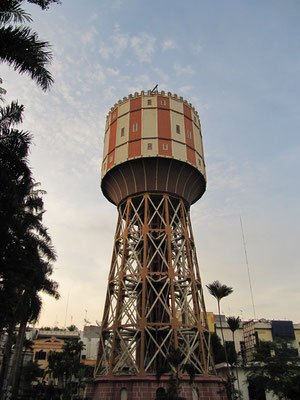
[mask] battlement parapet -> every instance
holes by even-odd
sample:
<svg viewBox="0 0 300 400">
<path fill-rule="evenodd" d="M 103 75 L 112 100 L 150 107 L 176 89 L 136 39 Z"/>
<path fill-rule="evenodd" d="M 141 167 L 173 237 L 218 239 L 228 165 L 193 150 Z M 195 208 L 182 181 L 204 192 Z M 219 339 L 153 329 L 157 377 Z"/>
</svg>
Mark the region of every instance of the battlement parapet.
<svg viewBox="0 0 300 400">
<path fill-rule="evenodd" d="M 178 101 L 182 102 L 182 103 L 190 108 L 191 108 L 192 112 L 199 118 L 199 115 L 197 111 L 192 104 L 182 97 L 183 96 L 178 97 L 177 93 L 173 94 L 171 92 L 165 93 L 165 91 L 157 91 L 157 90 L 153 92 L 149 89 L 145 95 L 145 91 L 142 90 L 141 92 L 135 92 L 134 94 L 130 94 L 127 96 L 123 97 L 123 100 L 119 99 L 117 103 L 115 103 L 113 107 L 112 107 L 107 115 L 106 119 L 110 118 L 112 112 L 114 112 L 117 107 L 131 100 L 136 98 L 154 96 L 152 97 L 159 96 L 160 96 L 172 99 Z"/>
</svg>

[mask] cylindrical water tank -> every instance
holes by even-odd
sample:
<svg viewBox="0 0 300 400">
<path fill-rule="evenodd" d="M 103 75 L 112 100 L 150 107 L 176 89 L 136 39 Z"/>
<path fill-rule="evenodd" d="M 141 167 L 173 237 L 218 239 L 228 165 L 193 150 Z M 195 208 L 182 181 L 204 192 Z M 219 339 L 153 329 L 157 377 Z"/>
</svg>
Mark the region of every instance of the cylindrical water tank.
<svg viewBox="0 0 300 400">
<path fill-rule="evenodd" d="M 106 121 L 101 188 L 108 200 L 117 205 L 127 197 L 135 194 L 147 192 L 169 193 L 181 197 L 189 204 L 196 202 L 204 193 L 206 185 L 206 179 L 204 157 L 200 122 L 198 114 L 191 104 L 174 94 L 162 92 L 153 92 L 131 94 L 113 106 L 108 115 Z"/>
</svg>

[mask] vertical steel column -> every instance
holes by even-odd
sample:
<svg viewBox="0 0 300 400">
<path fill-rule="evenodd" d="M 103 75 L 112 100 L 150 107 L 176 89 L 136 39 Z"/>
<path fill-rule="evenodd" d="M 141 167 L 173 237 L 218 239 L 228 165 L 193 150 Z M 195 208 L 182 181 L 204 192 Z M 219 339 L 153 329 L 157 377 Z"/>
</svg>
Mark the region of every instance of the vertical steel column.
<svg viewBox="0 0 300 400">
<path fill-rule="evenodd" d="M 172 348 L 178 348 L 183 355 L 182 372 L 186 363 L 194 367 L 196 374 L 206 375 L 214 372 L 209 349 L 209 336 L 200 277 L 189 216 L 189 209 L 182 200 L 168 194 L 147 193 L 128 198 L 125 203 L 120 204 L 118 208 L 119 215 L 115 238 L 113 254 L 101 331 L 98 357 L 95 376 L 125 375 L 140 376 L 153 375 L 162 364 Z"/>
<path fill-rule="evenodd" d="M 177 349 L 178 347 L 178 319 L 176 313 L 175 300 L 175 296 L 174 283 L 175 273 L 172 260 L 172 255 L 171 232 L 170 220 L 169 209 L 169 196 L 164 194 L 165 204 L 166 231 L 167 241 L 168 255 L 169 273 L 168 275 L 170 280 L 171 292 L 172 319 L 171 324 L 172 324 L 172 328 L 174 332 L 174 348 Z"/>
<path fill-rule="evenodd" d="M 145 375 L 145 335 L 146 319 L 145 315 L 146 299 L 146 279 L 148 274 L 147 265 L 147 252 L 148 248 L 147 243 L 147 238 L 149 229 L 148 226 L 148 194 L 144 194 L 144 222 L 142 230 L 144 247 L 143 248 L 143 264 L 141 273 L 142 285 L 142 306 L 141 317 L 139 323 L 139 328 L 141 332 L 140 358 L 140 365 L 139 363 L 140 371 L 140 375 Z"/>
</svg>

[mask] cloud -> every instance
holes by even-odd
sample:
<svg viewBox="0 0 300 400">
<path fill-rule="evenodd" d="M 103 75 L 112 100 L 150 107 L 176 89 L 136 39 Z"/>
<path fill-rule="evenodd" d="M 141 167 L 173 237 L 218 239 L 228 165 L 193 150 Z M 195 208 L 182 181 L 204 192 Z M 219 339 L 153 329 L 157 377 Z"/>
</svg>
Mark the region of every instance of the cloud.
<svg viewBox="0 0 300 400">
<path fill-rule="evenodd" d="M 105 98 L 111 102 L 113 102 L 117 99 L 116 92 L 116 87 L 112 85 L 110 85 L 105 88 L 103 92 Z"/>
<path fill-rule="evenodd" d="M 193 87 L 189 85 L 185 85 L 187 86 L 183 86 L 179 88 L 178 92 L 184 94 L 188 93 L 189 92 L 193 89 Z"/>
<path fill-rule="evenodd" d="M 114 53 L 115 57 L 119 57 L 123 51 L 127 48 L 129 41 L 129 35 L 125 33 L 121 33 L 120 30 L 120 28 L 118 24 L 116 24 L 115 27 L 115 33 L 113 37 L 113 40 L 115 44 L 114 47 Z"/>
<path fill-rule="evenodd" d="M 93 21 L 97 20 L 99 17 L 98 13 L 94 12 L 91 14 L 90 20 Z"/>
<path fill-rule="evenodd" d="M 105 45 L 103 41 L 100 42 L 100 46 L 98 50 L 98 51 L 101 57 L 106 60 L 110 58 L 110 57 L 113 52 L 112 48 Z"/>
<path fill-rule="evenodd" d="M 102 58 L 106 60 L 113 58 L 117 59 L 121 57 L 126 49 L 128 58 L 128 50 L 131 49 L 138 61 L 142 63 L 151 61 L 153 54 L 155 50 L 155 46 L 156 38 L 152 36 L 145 32 L 141 32 L 135 35 L 131 36 L 127 33 L 121 32 L 119 24 L 115 24 L 113 35 L 110 36 L 107 41 L 100 41 L 100 45 L 98 51 Z M 126 59 L 126 66 L 130 62 L 132 62 L 132 57 Z"/>
<path fill-rule="evenodd" d="M 121 33 L 119 24 L 115 24 L 114 34 L 110 37 L 111 43 L 112 44 L 108 45 L 102 41 L 100 42 L 99 53 L 101 57 L 107 60 L 108 59 L 112 56 L 116 58 L 119 58 L 127 47 L 130 39 L 129 35 L 126 33 Z"/>
<path fill-rule="evenodd" d="M 173 66 L 174 72 L 175 70 L 176 75 L 180 75 L 193 74 L 195 73 L 195 71 L 192 66 L 189 65 L 185 66 L 180 65 L 182 64 L 177 63 Z"/>
<path fill-rule="evenodd" d="M 96 83 L 104 84 L 106 80 L 106 78 L 101 66 L 97 64 L 95 68 L 95 72 L 94 74 Z M 91 76 L 91 74 L 88 75 Z"/>
<path fill-rule="evenodd" d="M 173 40 L 172 39 L 168 39 L 163 41 L 161 47 L 162 45 L 162 51 L 164 52 L 168 50 L 177 49 L 179 47 L 177 43 Z"/>
<path fill-rule="evenodd" d="M 120 74 L 120 70 L 118 69 L 111 68 L 107 68 L 107 72 L 112 75 L 114 76 L 118 76 Z"/>
<path fill-rule="evenodd" d="M 169 77 L 168 73 L 165 72 L 161 69 L 156 67 L 152 69 L 154 73 L 155 72 L 158 76 L 159 78 L 166 82 L 168 82 L 169 78 Z"/>
<path fill-rule="evenodd" d="M 96 31 L 94 27 L 93 27 L 88 31 L 83 33 L 80 39 L 81 43 L 85 45 L 92 43 L 93 40 L 96 33 Z"/>
<path fill-rule="evenodd" d="M 136 56 L 141 63 L 146 62 L 150 62 L 153 54 L 154 52 L 154 47 L 156 39 L 156 38 L 146 33 L 140 33 L 139 36 L 133 36 L 131 39 L 131 46 Z"/>
<path fill-rule="evenodd" d="M 191 96 L 191 101 L 193 105 L 197 110 L 199 113 L 200 111 L 202 118 L 203 116 L 205 111 L 209 110 L 211 107 L 212 106 L 208 103 L 203 101 L 203 100 L 196 96 Z"/>
<path fill-rule="evenodd" d="M 198 44 L 193 44 L 190 46 L 194 54 L 199 55 L 201 52 L 202 54 L 203 46 L 199 44 Z"/>
</svg>

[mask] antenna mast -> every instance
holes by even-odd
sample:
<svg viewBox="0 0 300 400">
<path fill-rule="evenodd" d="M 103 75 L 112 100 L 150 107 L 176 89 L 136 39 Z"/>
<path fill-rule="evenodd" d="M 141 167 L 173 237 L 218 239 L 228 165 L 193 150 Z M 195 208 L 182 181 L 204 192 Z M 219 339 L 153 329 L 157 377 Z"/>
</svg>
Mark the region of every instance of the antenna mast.
<svg viewBox="0 0 300 400">
<path fill-rule="evenodd" d="M 68 313 L 69 299 L 70 292 L 68 292 L 68 294 L 66 306 L 65 319 L 64 324 L 64 328 L 66 328 L 67 316 Z"/>
<path fill-rule="evenodd" d="M 243 228 L 242 219 L 240 215 L 240 221 L 242 236 L 243 243 L 245 256 L 246 265 L 247 269 L 249 284 L 251 296 L 252 304 L 254 319 L 256 319 L 256 315 L 254 301 L 252 286 L 250 274 L 250 272 L 248 260 L 246 245 Z"/>
</svg>

